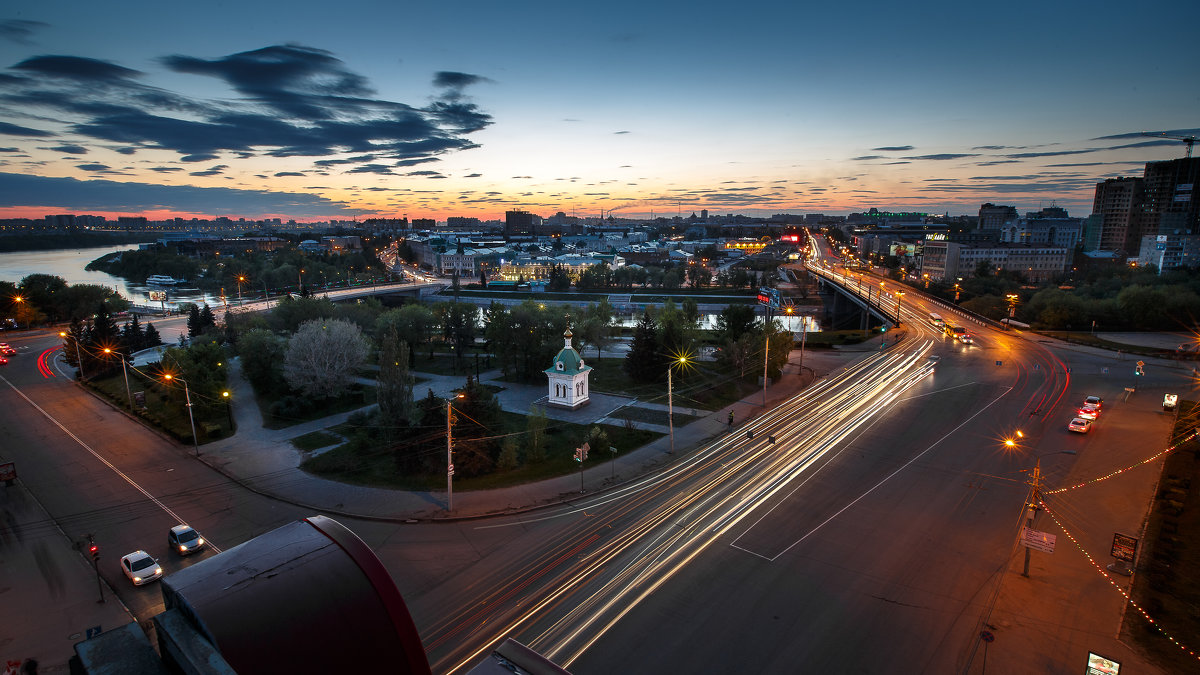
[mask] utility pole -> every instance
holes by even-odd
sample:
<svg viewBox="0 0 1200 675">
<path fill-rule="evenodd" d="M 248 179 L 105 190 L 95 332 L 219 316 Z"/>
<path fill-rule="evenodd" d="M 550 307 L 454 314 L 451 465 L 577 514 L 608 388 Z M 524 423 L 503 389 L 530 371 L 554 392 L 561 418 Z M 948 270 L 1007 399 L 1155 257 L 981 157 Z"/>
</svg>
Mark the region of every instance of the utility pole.
<svg viewBox="0 0 1200 675">
<path fill-rule="evenodd" d="M 1040 492 L 1040 459 L 1039 457 L 1035 466 L 1030 484 L 1031 488 L 1029 502 L 1027 506 L 1027 513 L 1026 530 L 1033 529 L 1034 518 L 1038 509 L 1038 504 Z M 1027 546 L 1025 547 L 1024 562 L 1022 576 L 1029 577 L 1029 570 L 1031 554 L 1031 549 Z"/>
<path fill-rule="evenodd" d="M 453 510 L 453 502 L 452 479 L 454 474 L 454 470 L 452 448 L 452 408 L 451 400 L 447 400 L 446 405 L 446 441 L 447 463 L 447 490 L 448 494 L 447 509 L 448 513 Z"/>
<path fill-rule="evenodd" d="M 765 408 L 767 404 L 767 399 L 766 394 L 768 381 L 769 349 L 769 345 L 771 321 L 771 307 L 769 303 L 766 307 L 766 321 L 764 325 L 764 364 L 763 387 L 763 407 Z"/>
</svg>

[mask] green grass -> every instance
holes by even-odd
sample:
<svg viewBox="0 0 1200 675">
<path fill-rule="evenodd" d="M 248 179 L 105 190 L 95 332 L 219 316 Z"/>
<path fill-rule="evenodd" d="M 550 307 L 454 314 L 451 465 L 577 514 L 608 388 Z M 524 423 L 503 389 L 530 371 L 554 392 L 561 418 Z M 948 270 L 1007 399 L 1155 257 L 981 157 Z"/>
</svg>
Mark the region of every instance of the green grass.
<svg viewBox="0 0 1200 675">
<path fill-rule="evenodd" d="M 298 449 L 302 451 L 311 451 L 343 442 L 341 437 L 322 431 L 315 431 L 292 439 L 290 442 Z"/>
<path fill-rule="evenodd" d="M 445 473 L 406 475 L 397 473 L 391 452 L 380 444 L 362 449 L 346 444 L 309 459 L 302 464 L 302 469 L 326 478 L 354 484 L 417 490 L 437 490 L 445 487 Z M 549 420 L 546 432 L 546 459 L 537 463 L 529 463 L 522 454 L 522 464 L 516 469 L 479 476 L 455 478 L 455 489 L 464 491 L 496 488 L 522 484 L 578 471 L 579 466 L 573 459 L 574 449 L 587 438 L 592 425 L 583 425 Z M 609 436 L 611 445 L 623 454 L 640 447 L 662 436 L 658 433 L 609 425 L 599 425 Z M 526 430 L 526 415 L 504 412 L 501 417 L 500 428 L 495 430 L 497 434 L 520 433 Z M 587 462 L 588 466 L 612 459 L 613 455 L 605 449 L 592 452 Z"/>
<path fill-rule="evenodd" d="M 149 426 L 160 429 L 183 443 L 192 443 L 191 422 L 186 404 L 181 395 L 164 388 L 155 380 L 142 376 L 133 370 L 129 375 L 129 391 L 135 395 L 139 392 L 144 392 L 144 406 L 133 403 L 133 414 Z M 208 399 L 194 392 L 192 396 L 196 433 L 199 445 L 233 435 L 234 429 L 230 422 L 225 402 Z M 123 410 L 128 411 L 130 407 L 124 377 L 119 370 L 115 373 L 86 380 L 85 385 Z"/>
<path fill-rule="evenodd" d="M 264 428 L 275 430 L 284 429 L 294 425 L 361 408 L 372 405 L 376 402 L 376 387 L 354 384 L 346 393 L 338 397 L 320 402 L 309 409 L 298 414 L 278 415 L 272 412 L 272 405 L 289 393 L 277 393 L 265 395 L 257 395 L 256 399 L 262 414 Z M 299 396 L 294 391 L 291 395 Z"/>
<path fill-rule="evenodd" d="M 475 353 L 469 353 L 462 359 L 461 364 L 453 355 L 435 352 L 433 357 L 429 358 L 429 350 L 419 350 L 414 360 L 415 364 L 411 371 L 445 376 L 460 375 L 465 379 L 467 374 L 476 375 L 476 358 Z M 495 361 L 488 356 L 480 354 L 478 358 L 480 372 L 493 369 Z"/>
</svg>

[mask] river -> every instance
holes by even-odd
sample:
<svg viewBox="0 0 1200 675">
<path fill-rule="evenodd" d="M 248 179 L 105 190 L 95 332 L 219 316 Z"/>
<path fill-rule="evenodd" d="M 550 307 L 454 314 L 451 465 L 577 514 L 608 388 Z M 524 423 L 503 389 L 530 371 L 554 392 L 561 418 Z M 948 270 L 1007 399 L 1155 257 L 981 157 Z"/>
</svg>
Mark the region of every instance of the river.
<svg viewBox="0 0 1200 675">
<path fill-rule="evenodd" d="M 183 303 L 207 303 L 214 307 L 220 304 L 219 298 L 198 289 L 150 287 L 99 271 L 91 271 L 84 269 L 88 263 L 110 252 L 138 249 L 137 244 L 87 248 L 41 251 L 11 252 L 0 253 L 0 280 L 19 284 L 22 279 L 31 274 L 46 274 L 61 277 L 69 284 L 92 284 L 111 288 L 136 305 L 160 306 L 164 303 L 150 301 L 147 294 L 149 290 L 166 290 L 168 295 L 167 308 Z"/>
</svg>

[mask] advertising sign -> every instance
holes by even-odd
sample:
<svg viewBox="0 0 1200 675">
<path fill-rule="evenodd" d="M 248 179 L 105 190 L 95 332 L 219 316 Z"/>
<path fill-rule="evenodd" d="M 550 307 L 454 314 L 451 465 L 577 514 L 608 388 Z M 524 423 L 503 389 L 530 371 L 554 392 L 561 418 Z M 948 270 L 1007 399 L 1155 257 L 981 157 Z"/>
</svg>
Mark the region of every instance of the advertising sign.
<svg viewBox="0 0 1200 675">
<path fill-rule="evenodd" d="M 1135 561 L 1136 550 L 1139 539 L 1115 532 L 1111 550 L 1111 554 L 1114 558 L 1130 563 Z"/>
<path fill-rule="evenodd" d="M 157 290 L 148 291 L 148 296 L 150 300 L 155 301 L 160 301 L 165 302 L 167 299 L 167 294 L 165 291 Z"/>
<path fill-rule="evenodd" d="M 1089 651 L 1088 656 L 1086 675 L 1119 675 L 1120 669 L 1120 663 L 1111 659 L 1104 657 Z"/>
</svg>

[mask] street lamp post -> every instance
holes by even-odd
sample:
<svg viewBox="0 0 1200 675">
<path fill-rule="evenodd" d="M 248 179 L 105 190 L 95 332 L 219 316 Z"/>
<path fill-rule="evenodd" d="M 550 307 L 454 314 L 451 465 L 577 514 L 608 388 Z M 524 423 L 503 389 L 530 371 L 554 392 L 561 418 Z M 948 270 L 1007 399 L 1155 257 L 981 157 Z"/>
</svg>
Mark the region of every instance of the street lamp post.
<svg viewBox="0 0 1200 675">
<path fill-rule="evenodd" d="M 446 400 L 446 441 L 447 463 L 447 512 L 453 511 L 453 498 L 452 481 L 454 473 L 452 437 L 453 412 L 452 405 L 453 398 Z M 454 398 L 463 398 L 466 396 L 460 393 Z"/>
<path fill-rule="evenodd" d="M 129 384 L 124 354 L 118 352 L 118 356 L 122 366 L 124 380 L 127 391 L 127 396 L 129 404 L 129 408 L 131 413 L 133 412 L 131 392 Z M 110 348 L 106 347 L 104 351 L 106 355 L 110 354 L 114 351 Z"/>
<path fill-rule="evenodd" d="M 198 438 L 196 432 L 194 421 L 194 417 L 192 409 L 193 405 L 190 399 L 190 390 L 187 382 L 183 379 L 168 373 L 163 378 L 169 381 L 177 380 L 183 383 L 185 388 L 185 393 L 186 405 L 188 410 L 192 436 L 196 457 L 199 457 L 198 444 Z"/>
<path fill-rule="evenodd" d="M 226 405 L 228 422 L 231 435 L 233 432 L 233 421 L 231 409 L 231 396 L 230 391 L 226 390 L 222 392 L 222 396 L 225 401 Z"/>
<path fill-rule="evenodd" d="M 901 303 L 902 297 L 905 293 L 902 291 L 896 291 L 896 298 L 897 308 L 896 323 L 898 328 L 901 324 Z"/>
<path fill-rule="evenodd" d="M 244 274 L 237 277 L 238 287 L 238 300 L 240 306 L 242 303 L 242 284 L 245 280 Z"/>
<path fill-rule="evenodd" d="M 675 449 L 673 425 L 673 395 L 672 370 L 676 364 L 683 365 L 687 363 L 687 356 L 683 355 L 671 361 L 668 365 L 668 410 L 669 432 L 670 443 L 669 454 L 673 454 Z"/>
<path fill-rule="evenodd" d="M 72 336 L 72 341 L 74 344 L 77 355 L 77 362 L 80 373 L 80 378 L 82 381 L 85 377 L 79 344 L 77 337 Z M 60 337 L 65 338 L 67 337 L 68 333 L 64 331 L 60 331 Z"/>
<path fill-rule="evenodd" d="M 1056 454 L 1066 454 L 1073 455 L 1077 453 L 1072 450 L 1047 453 L 1040 455 L 1036 460 L 1029 484 L 1030 488 L 1030 494 L 1027 506 L 1027 514 L 1025 530 L 1032 530 L 1036 513 L 1039 509 L 1041 486 L 1040 461 L 1045 457 Z M 1031 548 L 1026 545 L 1025 550 L 1022 576 L 1029 577 L 1029 571 L 1031 555 Z M 1005 443 L 1012 444 L 1011 440 Z"/>
</svg>

